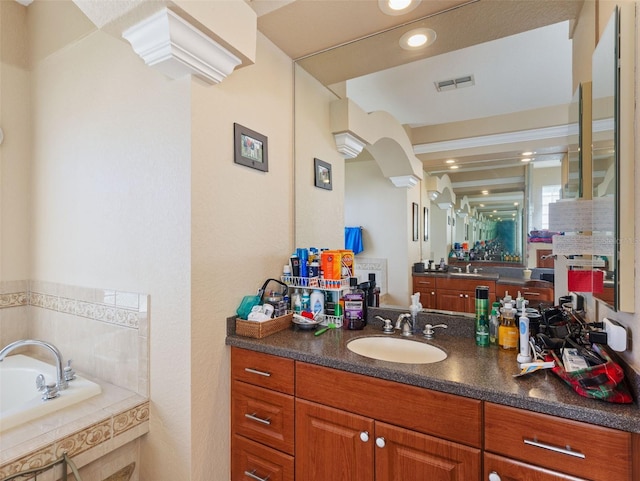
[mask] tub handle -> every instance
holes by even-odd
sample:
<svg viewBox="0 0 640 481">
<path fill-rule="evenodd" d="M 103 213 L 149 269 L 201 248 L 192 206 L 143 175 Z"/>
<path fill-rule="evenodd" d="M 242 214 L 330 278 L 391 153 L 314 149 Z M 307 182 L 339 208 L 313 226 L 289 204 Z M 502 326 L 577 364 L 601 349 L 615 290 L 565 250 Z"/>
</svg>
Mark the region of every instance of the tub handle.
<svg viewBox="0 0 640 481">
<path fill-rule="evenodd" d="M 43 374 L 39 374 L 36 378 L 36 387 L 39 392 L 41 392 L 45 390 L 46 386 L 45 378 Z"/>
<path fill-rule="evenodd" d="M 57 384 L 54 382 L 50 382 L 52 383 L 47 383 L 42 393 L 41 399 L 44 401 L 50 400 L 58 397 L 59 396 L 59 392 Z"/>
<path fill-rule="evenodd" d="M 76 372 L 71 366 L 72 361 L 73 360 L 69 359 L 66 366 L 65 366 L 63 370 L 64 378 L 66 381 L 70 381 L 76 378 Z"/>
</svg>

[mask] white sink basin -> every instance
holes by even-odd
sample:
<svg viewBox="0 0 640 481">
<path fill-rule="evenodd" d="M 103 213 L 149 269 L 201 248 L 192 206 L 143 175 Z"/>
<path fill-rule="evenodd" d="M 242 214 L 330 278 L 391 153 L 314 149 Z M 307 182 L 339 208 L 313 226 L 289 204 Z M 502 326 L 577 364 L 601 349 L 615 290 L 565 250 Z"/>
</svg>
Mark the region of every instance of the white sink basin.
<svg viewBox="0 0 640 481">
<path fill-rule="evenodd" d="M 399 363 L 418 364 L 427 364 L 441 361 L 447 358 L 447 354 L 443 350 L 431 345 L 411 340 L 391 337 L 376 337 L 364 337 L 355 339 L 347 343 L 347 348 L 351 351 L 357 354 L 374 359 Z"/>
</svg>

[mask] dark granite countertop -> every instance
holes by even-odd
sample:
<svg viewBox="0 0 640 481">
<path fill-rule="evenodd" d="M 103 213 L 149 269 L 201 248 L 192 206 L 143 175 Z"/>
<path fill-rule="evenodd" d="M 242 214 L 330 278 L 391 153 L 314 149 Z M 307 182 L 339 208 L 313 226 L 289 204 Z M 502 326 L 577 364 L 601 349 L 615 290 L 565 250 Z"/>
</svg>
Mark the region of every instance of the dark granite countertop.
<svg viewBox="0 0 640 481">
<path fill-rule="evenodd" d="M 314 331 L 301 331 L 290 328 L 262 339 L 254 339 L 235 335 L 233 319 L 229 319 L 227 345 L 275 355 L 314 364 L 476 399 L 637 433 L 640 433 L 640 411 L 637 404 L 623 405 L 581 397 L 548 369 L 515 379 L 512 375 L 518 372 L 515 351 L 506 351 L 496 347 L 477 347 L 473 337 L 469 336 L 469 323 L 473 323 L 472 319 L 433 315 L 425 319 L 434 324 L 443 321 L 451 327 L 446 331 L 439 329 L 434 340 L 427 341 L 421 336 L 415 336 L 410 339 L 432 344 L 446 351 L 448 355 L 447 359 L 436 363 L 419 365 L 395 363 L 370 359 L 351 352 L 346 346 L 349 340 L 365 336 L 384 336 L 380 327 L 369 324 L 363 331 L 332 329 L 319 336 L 314 336 Z M 399 337 L 397 331 L 393 336 Z"/>
</svg>

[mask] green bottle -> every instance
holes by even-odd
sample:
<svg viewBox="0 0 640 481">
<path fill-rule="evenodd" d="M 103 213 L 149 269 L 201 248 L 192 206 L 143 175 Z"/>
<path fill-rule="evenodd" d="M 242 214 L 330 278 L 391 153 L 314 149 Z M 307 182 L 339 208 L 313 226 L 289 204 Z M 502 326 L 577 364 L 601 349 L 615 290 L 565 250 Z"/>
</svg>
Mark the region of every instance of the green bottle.
<svg viewBox="0 0 640 481">
<path fill-rule="evenodd" d="M 489 302 L 489 288 L 485 286 L 477 286 L 475 293 L 476 294 L 475 309 L 476 318 L 475 325 L 475 330 L 476 344 L 479 346 L 485 347 L 490 345 L 489 336 L 488 308 Z"/>
</svg>

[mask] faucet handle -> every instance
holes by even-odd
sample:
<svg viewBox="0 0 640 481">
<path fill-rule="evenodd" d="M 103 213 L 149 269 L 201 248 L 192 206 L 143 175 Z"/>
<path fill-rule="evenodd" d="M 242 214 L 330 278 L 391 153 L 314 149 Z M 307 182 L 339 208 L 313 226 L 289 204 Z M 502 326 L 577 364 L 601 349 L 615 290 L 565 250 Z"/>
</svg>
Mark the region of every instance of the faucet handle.
<svg viewBox="0 0 640 481">
<path fill-rule="evenodd" d="M 435 336 L 435 328 L 447 328 L 449 327 L 445 324 L 440 324 L 436 325 L 426 324 L 424 329 L 423 334 L 426 339 L 433 339 Z"/>
<path fill-rule="evenodd" d="M 66 381 L 70 381 L 76 378 L 76 372 L 71 366 L 72 361 L 73 360 L 69 359 L 66 366 L 64 367 L 63 372 L 64 378 Z"/>
<path fill-rule="evenodd" d="M 389 319 L 382 318 L 381 316 L 375 316 L 375 317 L 383 322 L 383 333 L 389 334 L 394 332 L 394 328 L 391 320 Z"/>
<path fill-rule="evenodd" d="M 48 400 L 53 399 L 59 396 L 59 389 L 56 383 L 54 382 L 50 382 L 52 383 L 47 383 L 44 387 L 41 398 L 44 402 Z"/>
<path fill-rule="evenodd" d="M 39 392 L 45 391 L 44 390 L 46 386 L 46 383 L 44 375 L 40 373 L 36 378 L 35 383 L 36 381 L 36 387 Z"/>
</svg>

